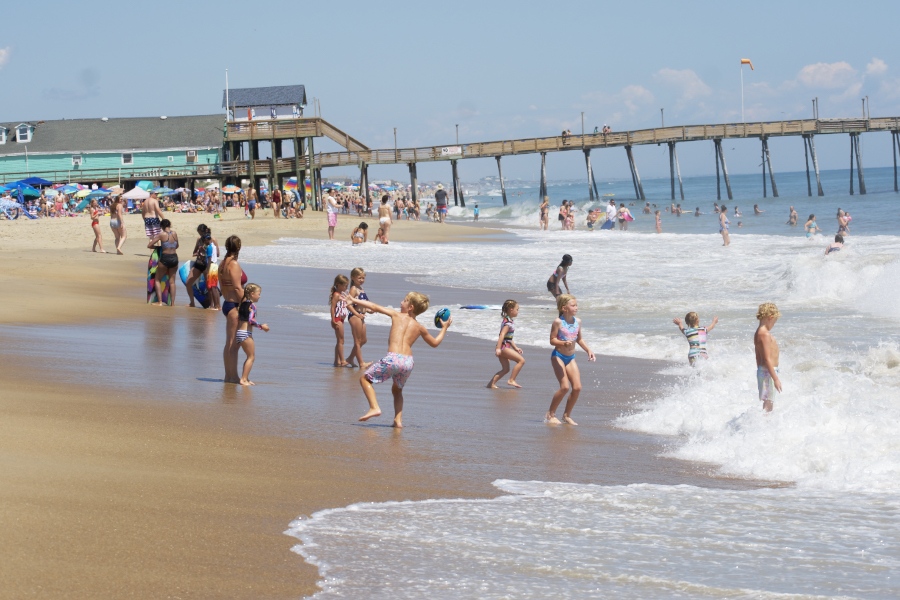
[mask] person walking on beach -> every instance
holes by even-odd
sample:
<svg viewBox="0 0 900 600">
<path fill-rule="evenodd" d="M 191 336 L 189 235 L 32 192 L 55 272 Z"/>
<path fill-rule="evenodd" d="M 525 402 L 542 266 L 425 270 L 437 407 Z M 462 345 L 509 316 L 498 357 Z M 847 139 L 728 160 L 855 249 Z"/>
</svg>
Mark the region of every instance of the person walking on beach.
<svg viewBox="0 0 900 600">
<path fill-rule="evenodd" d="M 258 303 L 261 293 L 260 285 L 249 283 L 245 286 L 241 304 L 237 310 L 238 316 L 238 325 L 235 335 L 234 343 L 245 352 L 246 358 L 243 367 L 242 374 L 239 380 L 240 385 L 251 386 L 256 384 L 249 380 L 249 375 L 255 360 L 255 344 L 252 334 L 252 328 L 256 327 L 268 333 L 269 329 L 268 324 L 259 324 L 256 319 L 257 313 L 256 301 Z"/>
<path fill-rule="evenodd" d="M 568 269 L 573 263 L 573 259 L 570 254 L 565 254 L 558 266 L 547 282 L 547 289 L 555 298 L 559 297 L 561 293 L 560 282 L 565 286 L 567 295 L 569 291 L 566 277 Z"/>
<path fill-rule="evenodd" d="M 754 343 L 756 359 L 759 400 L 763 402 L 763 407 L 766 412 L 772 412 L 776 389 L 781 394 L 782 386 L 778 376 L 779 356 L 779 350 L 778 345 L 771 331 L 781 314 L 774 303 L 765 303 L 759 306 L 757 317 L 759 325 L 754 336 Z"/>
<path fill-rule="evenodd" d="M 723 246 L 728 246 L 730 243 L 729 231 L 728 231 L 730 222 L 727 217 L 727 207 L 723 205 L 720 210 L 719 217 L 718 216 L 719 224 L 719 231 L 722 236 L 724 241 Z"/>
<path fill-rule="evenodd" d="M 794 206 L 790 206 L 789 219 L 786 223 L 791 226 L 796 226 L 798 219 L 798 215 L 794 208 Z"/>
<path fill-rule="evenodd" d="M 369 404 L 369 411 L 358 420 L 363 421 L 382 415 L 373 385 L 391 379 L 395 413 L 393 424 L 394 428 L 402 428 L 403 388 L 412 372 L 414 365 L 411 347 L 420 336 L 429 345 L 435 348 L 439 346 L 452 322 L 452 317 L 443 322 L 440 333 L 436 336 L 432 336 L 425 327 L 415 319 L 429 308 L 429 300 L 427 296 L 416 292 L 409 292 L 400 305 L 399 311 L 386 308 L 365 300 L 344 294 L 342 299 L 348 304 L 353 304 L 373 312 L 384 314 L 391 318 L 392 323 L 390 332 L 388 353 L 385 357 L 369 366 L 361 376 L 360 383 Z"/>
<path fill-rule="evenodd" d="M 161 307 L 163 297 L 161 280 L 165 276 L 172 278 L 176 275 L 179 263 L 177 255 L 178 241 L 177 233 L 171 230 L 171 222 L 167 219 L 163 219 L 160 224 L 161 232 L 150 240 L 147 247 L 152 249 L 159 245 L 159 261 L 156 269 L 154 284 L 158 301 L 154 304 Z M 174 304 L 177 286 L 170 285 L 170 302 Z"/>
<path fill-rule="evenodd" d="M 241 248 L 241 240 L 237 235 L 232 235 L 225 241 L 226 255 L 219 269 L 220 286 L 223 298 L 222 313 L 226 318 L 226 335 L 223 356 L 225 371 L 224 382 L 229 383 L 239 383 L 240 379 L 237 368 L 238 351 L 240 347 L 234 342 L 239 321 L 238 308 L 244 297 L 244 289 L 245 277 L 239 264 L 238 259 Z"/>
<path fill-rule="evenodd" d="M 547 230 L 549 225 L 549 196 L 544 196 L 543 200 L 539 208 L 540 214 L 539 219 L 539 230 Z"/>
<path fill-rule="evenodd" d="M 519 308 L 518 303 L 514 300 L 506 300 L 503 305 L 501 311 L 502 318 L 499 336 L 494 353 L 500 359 L 501 369 L 492 378 L 487 387 L 494 389 L 499 388 L 496 384 L 500 378 L 510 371 L 510 361 L 517 363 L 506 383 L 515 388 L 522 388 L 515 380 L 525 363 L 523 350 L 516 345 L 513 340 L 515 329 L 514 319 L 518 316 Z"/>
<path fill-rule="evenodd" d="M 273 212 L 274 218 L 281 218 L 281 212 L 282 196 L 280 191 L 276 187 L 272 194 L 272 198 Z"/>
<path fill-rule="evenodd" d="M 149 198 L 142 203 L 141 210 L 144 221 L 146 237 L 153 238 L 159 235 L 161 230 L 161 222 L 163 218 L 162 212 L 160 208 L 156 192 L 151 192 Z"/>
<path fill-rule="evenodd" d="M 338 203 L 331 194 L 332 190 L 330 189 L 324 189 L 325 197 L 325 205 L 327 216 L 328 231 L 329 239 L 334 240 L 334 234 L 337 223 L 337 213 L 339 209 Z"/>
<path fill-rule="evenodd" d="M 718 322 L 718 317 L 714 317 L 712 323 L 708 326 L 699 326 L 699 315 L 695 312 L 690 312 L 685 316 L 683 325 L 681 318 L 674 318 L 673 322 L 678 326 L 682 333 L 687 339 L 689 343 L 689 352 L 688 357 L 690 366 L 696 366 L 697 361 L 701 359 L 708 359 L 706 346 L 707 340 L 707 334 L 712 331 Z"/>
<path fill-rule="evenodd" d="M 554 320 L 550 334 L 550 342 L 554 349 L 551 354 L 551 364 L 560 386 L 559 390 L 553 394 L 550 407 L 545 417 L 545 422 L 549 424 L 562 424 L 556 416 L 556 410 L 568 392 L 569 396 L 563 415 L 563 422 L 572 425 L 578 424 L 570 417 L 582 389 L 579 370 L 574 358 L 575 346 L 579 344 L 587 354 L 590 362 L 596 358 L 582 338 L 580 327 L 581 321 L 576 317 L 578 310 L 577 301 L 572 295 L 564 294 L 557 297 L 557 308 L 560 316 Z"/>
<path fill-rule="evenodd" d="M 110 207 L 110 227 L 114 234 L 117 253 L 117 255 L 123 255 L 121 248 L 127 238 L 127 234 L 125 230 L 124 215 L 124 201 L 117 196 L 113 201 Z"/>
<path fill-rule="evenodd" d="M 101 212 L 96 199 L 92 199 L 90 202 L 91 227 L 95 235 L 94 242 L 92 248 L 92 252 L 96 252 L 99 246 L 99 253 L 108 253 L 103 249 L 102 242 L 102 234 L 99 225 L 99 219 Z"/>
<path fill-rule="evenodd" d="M 443 188 L 443 184 L 438 184 L 437 189 L 434 196 L 435 200 L 436 208 L 441 224 L 443 224 L 447 213 L 447 204 L 448 194 Z"/>
<path fill-rule="evenodd" d="M 389 197 L 386 193 L 382 198 L 382 202 L 379 208 L 379 220 L 380 228 L 383 233 L 382 242 L 384 244 L 389 244 L 389 238 L 390 230 L 392 223 L 392 219 L 390 206 L 388 204 Z M 443 223 L 443 212 L 441 218 Z"/>
<path fill-rule="evenodd" d="M 255 220 L 255 212 L 258 200 L 258 195 L 256 189 L 251 187 L 249 190 L 247 204 L 247 210 L 249 214 L 249 218 L 252 220 Z"/>
<path fill-rule="evenodd" d="M 350 354 L 346 360 L 350 367 L 366 368 L 371 364 L 363 361 L 361 349 L 367 342 L 367 334 L 365 320 L 368 310 L 348 303 L 347 307 L 348 315 L 347 322 L 350 326 L 354 344 Z M 358 267 L 351 270 L 349 296 L 365 300 L 370 300 L 362 287 L 366 278 L 365 270 Z"/>
</svg>

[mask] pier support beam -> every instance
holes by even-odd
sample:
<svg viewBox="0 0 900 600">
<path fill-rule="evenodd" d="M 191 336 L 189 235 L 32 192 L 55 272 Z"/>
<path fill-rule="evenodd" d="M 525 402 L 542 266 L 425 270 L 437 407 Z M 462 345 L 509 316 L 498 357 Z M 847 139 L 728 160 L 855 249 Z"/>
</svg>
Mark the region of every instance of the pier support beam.
<svg viewBox="0 0 900 600">
<path fill-rule="evenodd" d="M 308 150 L 307 154 L 308 158 L 308 171 L 311 185 L 310 210 L 318 210 L 318 201 L 316 185 L 316 174 L 313 166 L 314 156 L 314 148 L 313 137 L 307 137 L 308 146 Z M 302 189 L 302 193 L 305 198 L 305 183 Z"/>
<path fill-rule="evenodd" d="M 456 206 L 465 207 L 465 201 L 458 173 L 458 160 L 451 160 L 452 170 L 454 194 L 454 201 Z"/>
<path fill-rule="evenodd" d="M 674 142 L 672 142 L 676 173 L 678 178 L 680 195 L 681 200 L 684 201 L 685 198 L 683 188 L 682 180 L 680 172 L 680 166 L 678 160 L 677 153 L 677 149 Z"/>
<path fill-rule="evenodd" d="M 820 197 L 824 197 L 824 192 L 822 187 L 816 153 L 813 136 L 809 134 L 807 142 L 808 143 L 812 160 L 813 166 L 817 181 L 818 195 Z"/>
<path fill-rule="evenodd" d="M 894 186 L 895 192 L 900 191 L 898 188 L 897 160 L 897 147 L 900 142 L 900 131 L 892 131 L 892 151 L 894 170 Z"/>
<path fill-rule="evenodd" d="M 671 194 L 671 200 L 675 201 L 675 177 L 674 154 L 674 142 L 668 142 L 669 153 L 670 163 L 670 172 Z"/>
<path fill-rule="evenodd" d="M 505 184 L 502 173 L 501 156 L 495 156 L 498 167 L 498 171 L 500 182 L 503 206 L 507 206 L 507 198 L 505 188 Z"/>
<path fill-rule="evenodd" d="M 635 187 L 636 199 L 641 200 L 645 200 L 645 196 L 642 187 L 637 167 L 633 157 L 632 146 L 627 144 L 625 147 L 632 175 L 634 187 Z"/>
<path fill-rule="evenodd" d="M 542 151 L 541 156 L 541 175 L 539 189 L 539 194 L 541 201 L 547 194 L 546 171 L 546 153 Z"/>
<path fill-rule="evenodd" d="M 586 164 L 587 175 L 589 191 L 589 199 L 593 202 L 595 199 L 595 194 L 594 190 L 592 186 L 593 177 L 590 158 L 590 149 L 584 149 Z"/>
<path fill-rule="evenodd" d="M 414 202 L 417 202 L 418 199 L 417 194 L 417 167 L 416 163 L 412 162 L 408 164 L 410 174 L 411 184 L 411 197 Z"/>
<path fill-rule="evenodd" d="M 257 187 L 255 167 L 255 161 L 258 156 L 258 142 L 250 141 L 248 144 L 248 173 L 250 181 L 250 187 L 256 189 Z"/>
<path fill-rule="evenodd" d="M 359 191 L 360 195 L 364 202 L 368 202 L 368 189 L 367 170 L 367 166 L 365 162 L 360 162 L 360 176 Z M 373 205 L 376 205 L 377 203 L 373 201 Z"/>
<path fill-rule="evenodd" d="M 451 160 L 452 180 L 454 203 L 455 206 L 459 206 L 458 191 L 457 168 L 457 160 Z"/>
<path fill-rule="evenodd" d="M 727 171 L 727 167 L 724 156 L 724 152 L 722 148 L 722 139 L 718 139 L 713 141 L 716 148 L 717 158 L 721 163 L 722 171 L 726 187 L 727 194 L 729 201 L 734 199 L 730 185 L 730 179 Z M 718 181 L 718 173 L 717 175 L 717 183 Z"/>
<path fill-rule="evenodd" d="M 769 149 L 768 147 L 767 138 L 763 138 L 762 141 L 765 160 L 768 166 L 771 185 L 772 189 L 773 197 L 779 197 L 773 172 Z M 729 195 L 729 199 L 731 199 L 730 194 Z"/>
<path fill-rule="evenodd" d="M 853 181 L 854 175 L 854 155 L 855 149 L 853 135 L 851 132 L 850 137 L 851 145 L 850 160 L 850 187 L 849 194 L 854 196 L 854 185 Z"/>
<path fill-rule="evenodd" d="M 809 159 L 808 154 L 807 135 L 803 135 L 804 151 L 805 162 L 807 182 L 808 186 L 808 196 L 812 197 L 811 180 L 809 168 Z"/>
<path fill-rule="evenodd" d="M 763 192 L 763 197 L 766 198 L 767 196 L 766 168 L 765 146 L 761 143 L 761 158 L 762 170 Z"/>
<path fill-rule="evenodd" d="M 858 174 L 859 191 L 860 195 L 866 195 L 866 188 L 864 178 L 863 167 L 861 159 L 859 139 L 860 139 L 859 134 L 853 134 L 852 133 L 856 151 L 857 168 Z"/>
</svg>

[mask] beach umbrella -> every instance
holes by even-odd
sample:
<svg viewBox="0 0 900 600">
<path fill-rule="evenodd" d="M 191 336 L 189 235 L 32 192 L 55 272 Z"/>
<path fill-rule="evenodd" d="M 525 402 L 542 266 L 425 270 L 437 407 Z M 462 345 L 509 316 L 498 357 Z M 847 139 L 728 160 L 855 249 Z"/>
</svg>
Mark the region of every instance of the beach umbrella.
<svg viewBox="0 0 900 600">
<path fill-rule="evenodd" d="M 124 188 L 120 186 L 117 185 L 110 188 L 110 192 L 117 194 L 124 192 Z"/>
<path fill-rule="evenodd" d="M 150 191 L 154 192 L 158 194 L 166 194 L 172 191 L 172 190 L 173 189 L 162 186 L 160 187 L 154 188 Z"/>
<path fill-rule="evenodd" d="M 230 194 L 239 192 L 242 190 L 238 187 L 233 185 L 229 185 L 222 188 L 221 187 L 221 192 Z"/>
<path fill-rule="evenodd" d="M 76 198 L 83 198 L 91 194 L 92 190 L 86 189 L 84 190 L 80 190 L 74 194 L 75 199 Z"/>
<path fill-rule="evenodd" d="M 44 191 L 45 196 L 50 197 L 54 197 L 60 194 L 59 193 L 58 191 L 53 189 L 49 189 Z"/>
<path fill-rule="evenodd" d="M 293 177 L 289 179 L 284 183 L 284 189 L 287 190 L 292 190 L 297 188 L 297 181 L 296 177 Z"/>
<path fill-rule="evenodd" d="M 109 195 L 110 191 L 103 191 L 99 189 L 97 190 L 89 191 L 89 193 L 85 195 L 87 199 L 99 198 L 103 198 Z M 80 193 L 84 192 L 89 190 L 82 190 Z M 78 197 L 77 193 L 75 197 Z"/>
<path fill-rule="evenodd" d="M 148 191 L 154 187 L 152 181 L 144 180 L 138 181 L 135 185 L 135 187 Z"/>
<path fill-rule="evenodd" d="M 126 199 L 130 199 L 141 200 L 149 198 L 149 192 L 139 187 L 135 187 L 135 188 L 125 193 L 122 197 Z"/>
</svg>

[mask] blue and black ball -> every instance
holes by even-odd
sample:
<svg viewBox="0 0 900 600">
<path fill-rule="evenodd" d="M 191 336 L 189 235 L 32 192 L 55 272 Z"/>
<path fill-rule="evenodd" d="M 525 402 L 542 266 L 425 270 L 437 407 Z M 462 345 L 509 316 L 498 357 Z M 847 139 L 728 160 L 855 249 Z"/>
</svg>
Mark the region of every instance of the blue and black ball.
<svg viewBox="0 0 900 600">
<path fill-rule="evenodd" d="M 443 308 L 438 310 L 435 316 L 434 321 L 435 327 L 442 328 L 444 323 L 445 322 L 450 319 L 450 310 L 447 308 Z"/>
</svg>

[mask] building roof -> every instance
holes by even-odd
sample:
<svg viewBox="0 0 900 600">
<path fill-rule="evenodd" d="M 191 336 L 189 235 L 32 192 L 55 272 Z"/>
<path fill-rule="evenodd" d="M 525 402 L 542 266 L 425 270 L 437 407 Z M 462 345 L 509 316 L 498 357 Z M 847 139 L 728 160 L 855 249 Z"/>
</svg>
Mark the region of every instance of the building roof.
<svg viewBox="0 0 900 600">
<path fill-rule="evenodd" d="M 26 145 L 29 154 L 143 150 L 217 148 L 222 146 L 224 137 L 224 114 L 211 115 L 171 117 L 164 119 L 158 117 L 94 119 L 55 120 L 40 122 L 29 122 L 34 128 L 31 141 L 26 144 L 15 142 L 15 135 L 10 135 L 5 144 L 0 144 L 0 156 L 23 153 Z M 0 124 L 11 131 L 22 122 L 8 122 Z"/>
<path fill-rule="evenodd" d="M 290 86 L 279 86 L 252 88 L 228 89 L 228 109 L 232 106 L 240 108 L 265 106 L 292 105 L 306 106 L 307 102 L 304 85 L 294 85 Z M 222 107 L 226 109 L 226 93 L 223 89 Z"/>
</svg>

